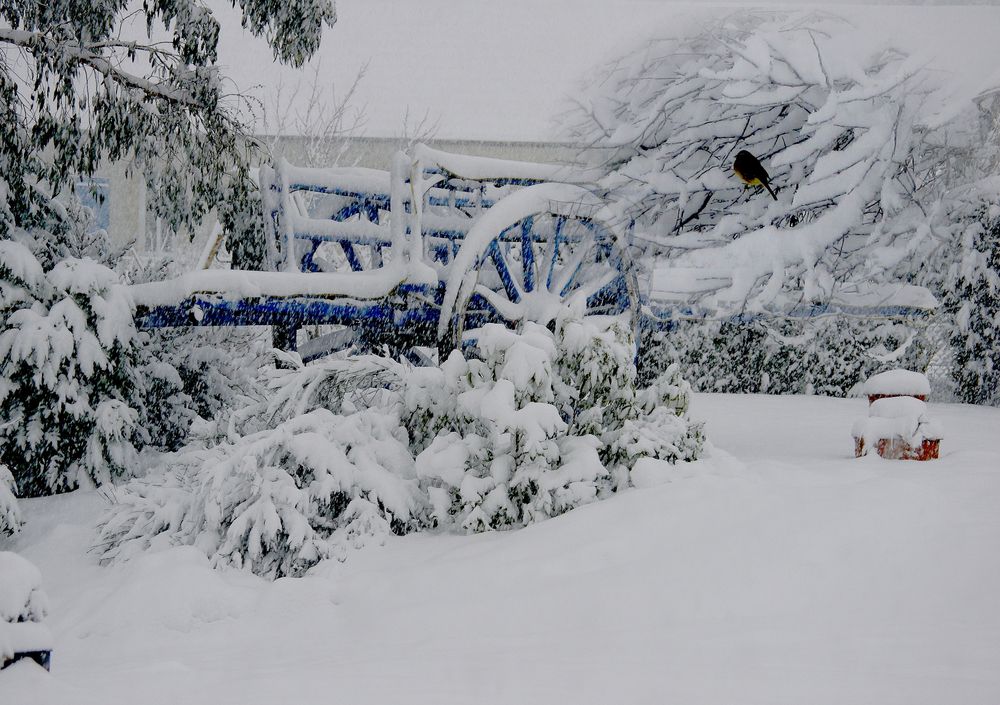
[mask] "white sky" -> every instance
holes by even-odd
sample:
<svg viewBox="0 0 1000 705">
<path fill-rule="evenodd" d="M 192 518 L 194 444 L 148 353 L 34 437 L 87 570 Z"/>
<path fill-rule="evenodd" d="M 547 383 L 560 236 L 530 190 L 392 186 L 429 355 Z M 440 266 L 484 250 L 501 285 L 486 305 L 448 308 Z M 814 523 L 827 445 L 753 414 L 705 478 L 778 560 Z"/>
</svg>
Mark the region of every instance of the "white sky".
<svg viewBox="0 0 1000 705">
<path fill-rule="evenodd" d="M 317 60 L 328 84 L 345 91 L 363 64 L 369 65 L 353 105 L 365 112 L 364 134 L 396 137 L 404 133 L 404 118 L 409 111 L 411 125 L 425 115 L 437 123 L 437 137 L 515 140 L 545 140 L 559 138 L 557 116 L 566 105 L 566 99 L 593 67 L 651 36 L 674 34 L 705 14 L 707 6 L 651 0 L 535 0 L 337 0 L 338 23 L 326 32 Z M 834 3 L 813 3 L 810 7 L 829 7 L 859 25 L 859 50 L 887 40 L 927 58 L 933 65 L 951 73 L 950 82 L 959 98 L 966 98 L 991 83 L 1000 82 L 1000 7 L 964 6 L 934 7 L 896 6 L 869 7 Z M 235 84 L 268 100 L 279 86 L 309 80 L 309 75 L 273 64 L 267 44 L 242 32 L 237 12 L 228 7 L 218 11 L 223 25 L 221 58 Z"/>
</svg>

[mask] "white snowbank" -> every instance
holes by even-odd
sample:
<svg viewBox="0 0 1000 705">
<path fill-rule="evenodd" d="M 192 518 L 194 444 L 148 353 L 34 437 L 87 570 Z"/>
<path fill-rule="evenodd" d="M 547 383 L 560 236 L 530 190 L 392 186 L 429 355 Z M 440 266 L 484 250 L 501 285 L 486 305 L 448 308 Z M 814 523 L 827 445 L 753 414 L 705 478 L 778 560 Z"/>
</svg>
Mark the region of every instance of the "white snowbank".
<svg viewBox="0 0 1000 705">
<path fill-rule="evenodd" d="M 739 705 L 877 703 L 881 705 L 992 705 L 1000 701 L 1000 512 L 1000 452 L 994 440 L 1000 409 L 930 403 L 930 411 L 948 424 L 954 449 L 932 463 L 910 464 L 854 459 L 847 430 L 860 402 L 810 396 L 698 395 L 692 400 L 692 415 L 705 419 L 712 442 L 732 454 L 698 461 L 704 467 L 691 476 L 594 503 L 523 530 L 466 536 L 427 533 L 394 539 L 317 567 L 309 577 L 268 582 L 239 571 L 214 571 L 186 550 L 104 569 L 95 566 L 93 523 L 106 506 L 93 492 L 25 501 L 26 530 L 0 547 L 13 547 L 43 569 L 53 611 L 47 619 L 59 646 L 51 675 L 27 663 L 0 672 L 0 703 L 17 705 L 268 705 L 336 700 L 361 705 L 404 701 L 410 705 L 508 705 L 516 703 Z"/>
<path fill-rule="evenodd" d="M 47 602 L 44 594 L 41 590 L 41 575 L 38 569 L 29 561 L 17 554 L 9 551 L 0 551 L 0 622 L 39 621 L 44 617 L 47 610 Z"/>
<path fill-rule="evenodd" d="M 930 385 L 926 376 L 920 373 L 906 370 L 892 370 L 871 376 L 864 384 L 864 394 L 869 395 L 930 395 Z"/>
</svg>

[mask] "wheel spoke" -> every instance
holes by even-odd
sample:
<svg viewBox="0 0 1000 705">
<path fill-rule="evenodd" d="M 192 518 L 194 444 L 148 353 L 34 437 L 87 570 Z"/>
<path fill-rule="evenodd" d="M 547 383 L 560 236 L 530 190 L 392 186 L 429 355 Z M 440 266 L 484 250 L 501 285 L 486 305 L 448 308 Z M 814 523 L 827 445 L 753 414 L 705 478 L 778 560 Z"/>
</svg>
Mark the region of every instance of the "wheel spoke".
<svg viewBox="0 0 1000 705">
<path fill-rule="evenodd" d="M 565 216 L 558 216 L 552 237 L 548 244 L 547 250 L 545 255 L 544 264 L 546 268 L 545 275 L 545 286 L 547 290 L 551 291 L 552 287 L 552 281 L 559 253 L 561 236 L 563 228 L 567 220 Z"/>
<path fill-rule="evenodd" d="M 592 248 L 592 238 L 588 237 L 576 244 L 578 248 L 556 277 L 552 290 L 558 293 L 560 297 L 564 297 L 570 289 L 576 278 L 584 262 Z"/>
<path fill-rule="evenodd" d="M 592 308 L 597 303 L 596 299 L 613 287 L 617 288 L 620 281 L 620 275 L 616 270 L 605 271 L 599 278 L 584 283 L 564 297 L 567 302 L 578 301 L 583 298 L 585 307 Z"/>
<path fill-rule="evenodd" d="M 596 299 L 613 289 L 616 290 L 622 286 L 622 279 L 620 273 L 616 270 L 612 269 L 607 271 L 600 277 L 596 280 L 580 287 L 579 291 L 587 297 L 588 301 L 592 299 Z"/>
<path fill-rule="evenodd" d="M 488 253 L 497 271 L 506 293 L 510 301 L 517 303 L 523 298 L 523 294 L 513 277 L 505 257 L 497 241 L 493 240 L 488 249 Z"/>
<path fill-rule="evenodd" d="M 532 239 L 532 229 L 534 221 L 534 217 L 530 216 L 522 221 L 521 230 L 521 260 L 523 275 L 523 287 L 525 292 L 530 292 L 534 290 L 535 286 L 535 260 Z"/>
<path fill-rule="evenodd" d="M 606 315 L 629 309 L 631 292 L 613 243 L 606 243 L 605 231 L 596 223 L 557 213 L 536 213 L 524 217 L 504 229 L 486 248 L 476 279 L 476 286 L 465 295 L 478 302 L 465 312 L 466 320 L 478 325 L 488 322 L 514 323 L 523 320 L 547 323 L 559 316 L 566 306 L 583 315 Z"/>
<path fill-rule="evenodd" d="M 357 254 L 351 241 L 347 240 L 341 240 L 339 243 L 353 271 L 357 272 L 363 270 L 362 263 Z"/>
<path fill-rule="evenodd" d="M 477 285 L 475 292 L 483 298 L 500 316 L 509 321 L 514 321 L 520 318 L 522 311 L 521 306 L 488 287 L 481 285 Z"/>
</svg>

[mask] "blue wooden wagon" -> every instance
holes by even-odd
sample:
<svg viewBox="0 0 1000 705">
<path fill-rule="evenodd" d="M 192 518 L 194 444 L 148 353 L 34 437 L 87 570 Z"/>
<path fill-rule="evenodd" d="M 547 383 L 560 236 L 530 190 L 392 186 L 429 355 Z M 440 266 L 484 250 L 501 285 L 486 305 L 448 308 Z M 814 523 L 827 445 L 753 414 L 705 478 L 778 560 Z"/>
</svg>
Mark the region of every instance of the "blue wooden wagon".
<svg viewBox="0 0 1000 705">
<path fill-rule="evenodd" d="M 344 327 L 302 345 L 303 358 L 314 357 L 350 342 L 395 348 L 417 345 L 455 345 L 463 332 L 492 321 L 512 324 L 527 319 L 548 324 L 567 306 L 587 314 L 638 312 L 638 296 L 623 229 L 602 215 L 603 202 L 581 184 L 585 175 L 559 166 L 453 155 L 421 145 L 395 155 L 391 172 L 357 168 L 315 169 L 296 167 L 283 161 L 260 171 L 270 271 L 200 270 L 173 280 L 132 286 L 139 324 L 146 328 L 195 325 L 267 325 L 273 328 L 276 348 L 296 350 L 298 329 L 317 323 Z"/>
<path fill-rule="evenodd" d="M 686 302 L 691 287 L 671 291 L 674 270 L 652 270 L 631 245 L 632 225 L 616 217 L 588 185 L 592 175 L 566 167 L 451 154 L 420 145 L 394 155 L 391 172 L 359 168 L 301 168 L 282 161 L 261 170 L 260 180 L 267 242 L 267 271 L 203 269 L 173 280 L 132 286 L 140 327 L 246 325 L 271 325 L 276 348 L 298 351 L 307 360 L 352 344 L 366 348 L 389 347 L 394 353 L 420 345 L 448 349 L 461 343 L 463 333 L 492 321 L 514 325 L 526 319 L 547 325 L 568 308 L 581 315 L 630 315 L 634 326 L 670 326 L 676 319 L 703 315 Z M 784 308 L 785 315 L 810 316 L 841 312 L 884 315 L 909 315 L 934 305 L 933 299 L 915 287 L 897 285 Z M 314 325 L 333 327 L 318 337 L 300 341 L 299 330 Z M 709 288 L 727 273 L 698 273 L 694 281 Z"/>
</svg>

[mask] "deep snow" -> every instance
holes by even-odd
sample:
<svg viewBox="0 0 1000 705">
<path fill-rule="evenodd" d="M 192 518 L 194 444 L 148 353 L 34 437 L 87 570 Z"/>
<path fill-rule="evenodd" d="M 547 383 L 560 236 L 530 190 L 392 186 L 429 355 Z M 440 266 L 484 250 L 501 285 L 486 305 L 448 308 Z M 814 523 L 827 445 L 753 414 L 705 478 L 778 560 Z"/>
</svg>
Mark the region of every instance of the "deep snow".
<svg viewBox="0 0 1000 705">
<path fill-rule="evenodd" d="M 3 705 L 117 703 L 254 704 L 329 702 L 370 703 L 764 703 L 995 704 L 1000 701 L 1000 457 L 995 441 L 1000 409 L 931 404 L 931 411 L 947 428 L 940 460 L 927 463 L 852 458 L 851 421 L 867 412 L 867 400 L 696 394 L 691 414 L 707 420 L 714 457 L 676 470 L 671 482 L 614 497 L 520 531 L 471 536 L 417 534 L 354 553 L 345 563 L 322 564 L 311 577 L 267 583 L 246 573 L 212 571 L 194 548 L 175 548 L 114 567 L 100 568 L 88 550 L 94 541 L 93 522 L 106 501 L 93 492 L 22 502 L 28 524 L 17 540 L 0 542 L 34 562 L 42 572 L 55 648 L 51 675 L 23 661 L 0 674 L 0 701 Z"/>
</svg>

